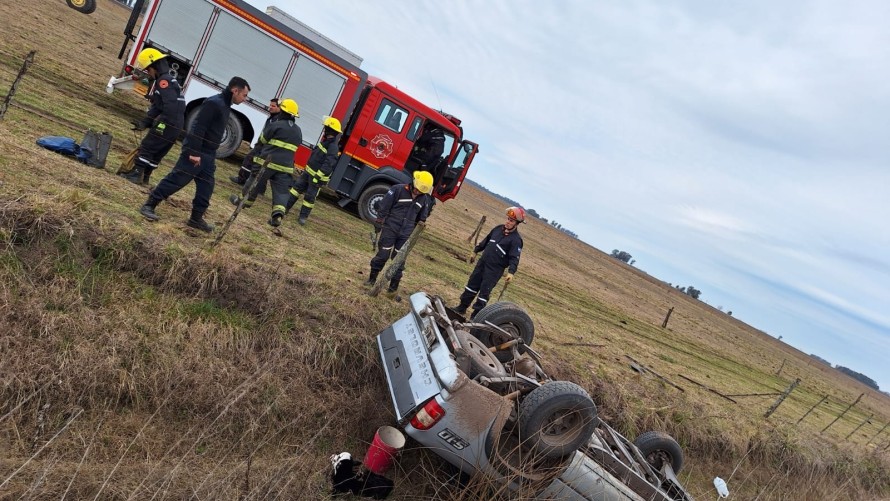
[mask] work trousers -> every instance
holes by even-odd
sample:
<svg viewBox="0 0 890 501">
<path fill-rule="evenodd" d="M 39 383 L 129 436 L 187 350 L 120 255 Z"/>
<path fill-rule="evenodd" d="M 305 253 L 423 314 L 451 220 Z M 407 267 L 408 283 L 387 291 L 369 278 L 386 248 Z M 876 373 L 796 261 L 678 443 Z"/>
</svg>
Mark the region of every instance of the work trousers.
<svg viewBox="0 0 890 501">
<path fill-rule="evenodd" d="M 149 195 L 151 199 L 157 203 L 170 197 L 192 181 L 196 184 L 195 193 L 192 204 L 192 215 L 202 216 L 209 207 L 215 184 L 215 154 L 200 153 L 200 166 L 195 166 L 189 161 L 188 154 L 183 151 L 171 172 L 167 174 Z"/>
<path fill-rule="evenodd" d="M 299 218 L 304 219 L 308 217 L 314 207 L 316 199 L 322 185 L 311 182 L 313 177 L 304 170 L 300 176 L 294 181 L 291 189 L 289 198 L 286 204 L 286 210 L 289 211 L 296 202 L 300 195 L 303 195 L 303 201 L 300 212 Z"/>
<path fill-rule="evenodd" d="M 252 191 L 248 194 L 248 189 L 259 172 L 254 172 L 250 174 L 242 189 L 242 197 L 246 197 L 247 201 L 247 205 L 251 205 L 256 199 L 260 191 L 267 183 L 271 185 L 272 189 L 272 216 L 278 215 L 283 216 L 287 211 L 286 205 L 291 195 L 289 191 L 293 176 L 289 173 L 266 168 L 257 181 L 256 185 Z"/>
<path fill-rule="evenodd" d="M 408 239 L 408 236 L 401 236 L 388 228 L 384 228 L 378 240 L 378 249 L 377 254 L 370 260 L 370 266 L 372 277 L 381 271 L 389 259 L 395 259 L 402 247 Z M 397 289 L 403 274 L 404 268 L 404 264 L 396 270 L 390 282 L 389 288 L 393 290 Z"/>
<path fill-rule="evenodd" d="M 504 272 L 504 268 L 499 266 L 479 261 L 476 265 L 468 280 L 466 287 L 460 297 L 460 310 L 465 310 L 475 297 L 476 301 L 473 305 L 473 312 L 471 316 L 475 316 L 476 313 L 487 305 L 491 292 L 497 284 Z"/>
<path fill-rule="evenodd" d="M 151 128 L 141 142 L 137 156 L 134 162 L 134 168 L 143 171 L 143 179 L 147 180 L 163 159 L 169 152 L 177 140 L 180 130 L 174 127 L 168 126 L 160 134 L 156 128 Z"/>
</svg>

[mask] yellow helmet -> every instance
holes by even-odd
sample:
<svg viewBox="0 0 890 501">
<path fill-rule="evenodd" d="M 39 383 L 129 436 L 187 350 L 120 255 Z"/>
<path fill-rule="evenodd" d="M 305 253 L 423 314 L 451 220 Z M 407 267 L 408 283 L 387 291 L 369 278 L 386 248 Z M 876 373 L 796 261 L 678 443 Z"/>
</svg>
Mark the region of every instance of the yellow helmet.
<svg viewBox="0 0 890 501">
<path fill-rule="evenodd" d="M 279 107 L 282 112 L 289 114 L 295 117 L 299 117 L 299 108 L 297 103 L 292 99 L 284 99 L 279 103 Z"/>
<path fill-rule="evenodd" d="M 329 116 L 325 116 L 323 120 L 323 125 L 337 132 L 338 133 L 342 133 L 341 125 L 339 120 L 333 117 Z"/>
<path fill-rule="evenodd" d="M 153 48 L 145 48 L 137 56 L 136 65 L 137 69 L 144 70 L 146 69 L 154 63 L 168 56 L 162 53 L 158 50 Z"/>
<path fill-rule="evenodd" d="M 422 193 L 427 194 L 431 193 L 433 185 L 433 179 L 432 174 L 426 171 L 415 171 L 413 175 L 414 180 L 413 184 L 415 189 L 416 189 Z"/>
</svg>

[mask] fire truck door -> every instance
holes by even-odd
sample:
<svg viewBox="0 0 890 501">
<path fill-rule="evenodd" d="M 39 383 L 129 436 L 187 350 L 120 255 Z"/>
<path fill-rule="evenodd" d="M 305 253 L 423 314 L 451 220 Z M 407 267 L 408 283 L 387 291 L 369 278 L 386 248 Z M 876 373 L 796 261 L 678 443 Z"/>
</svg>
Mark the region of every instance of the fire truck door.
<svg viewBox="0 0 890 501">
<path fill-rule="evenodd" d="M 389 165 L 396 166 L 401 169 L 410 153 L 411 143 L 404 140 L 405 134 L 409 121 L 409 110 L 384 97 L 380 101 L 371 119 L 366 122 L 358 140 L 351 155 L 376 168 Z"/>
</svg>

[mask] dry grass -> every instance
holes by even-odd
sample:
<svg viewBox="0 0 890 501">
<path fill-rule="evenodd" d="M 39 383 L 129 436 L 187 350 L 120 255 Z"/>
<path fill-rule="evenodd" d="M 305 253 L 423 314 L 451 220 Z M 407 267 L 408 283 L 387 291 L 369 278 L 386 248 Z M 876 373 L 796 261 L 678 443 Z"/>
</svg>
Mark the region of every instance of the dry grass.
<svg viewBox="0 0 890 501">
<path fill-rule="evenodd" d="M 130 95 L 101 93 L 108 75 L 115 73 L 125 11 L 113 2 L 100 0 L 96 14 L 83 17 L 56 0 L 0 4 L 0 92 L 5 92 L 29 50 L 38 50 L 36 62 L 20 87 L 17 100 L 38 109 L 48 119 L 12 106 L 0 126 L 0 495 L 0 499 L 322 498 L 329 492 L 327 455 L 347 449 L 361 458 L 376 428 L 393 420 L 372 336 L 406 311 L 404 303 L 366 297 L 360 286 L 370 258 L 369 226 L 331 204 L 319 204 L 306 229 L 286 220 L 281 239 L 266 231 L 267 201 L 243 212 L 219 247 L 210 252 L 208 239 L 184 227 L 192 194 L 189 188 L 158 208 L 163 220 L 152 225 L 137 215 L 147 190 L 35 147 L 34 139 L 49 134 L 80 137 L 87 126 L 114 133 L 109 170 L 134 143 L 127 120 L 139 116 L 144 103 Z M 580 382 L 594 396 L 602 417 L 630 438 L 647 429 L 665 429 L 679 440 L 689 455 L 681 478 L 697 498 L 710 499 L 715 474 L 727 479 L 737 500 L 880 499 L 890 496 L 889 432 L 873 437 L 890 418 L 890 400 L 767 335 L 535 220 L 522 227 L 527 247 L 520 271 L 505 297 L 526 307 L 537 323 L 536 344 L 553 376 Z M 469 188 L 458 199 L 437 207 L 423 239 L 410 258 L 403 289 L 430 291 L 455 302 L 469 272 L 467 238 L 483 214 L 497 224 L 503 203 Z M 476 499 L 495 496 L 485 482 L 445 483 L 442 461 L 410 444 L 396 472 L 394 499 Z M 680 378 L 680 373 L 725 394 L 781 392 L 797 377 L 803 382 L 771 418 L 762 418 L 775 396 L 739 397 L 736 405 Z M 220 180 L 208 216 L 221 224 L 231 212 L 225 198 L 235 187 Z M 627 354 L 685 389 L 681 392 L 652 375 L 631 371 Z M 836 424 L 819 433 L 863 392 L 866 396 Z M 238 166 L 221 161 L 218 178 L 224 181 Z M 825 395 L 830 397 L 797 426 L 796 421 Z M 667 309 L 675 307 L 667 330 L 660 327 Z M 872 420 L 847 439 L 847 435 L 873 413 Z M 172 165 L 176 148 L 161 167 Z"/>
</svg>

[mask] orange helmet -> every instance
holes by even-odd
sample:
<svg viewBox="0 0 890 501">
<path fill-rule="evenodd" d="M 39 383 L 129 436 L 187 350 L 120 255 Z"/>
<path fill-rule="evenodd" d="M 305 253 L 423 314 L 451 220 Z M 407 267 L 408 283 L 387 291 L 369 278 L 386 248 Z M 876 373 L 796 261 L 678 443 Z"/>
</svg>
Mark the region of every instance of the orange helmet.
<svg viewBox="0 0 890 501">
<path fill-rule="evenodd" d="M 510 207 L 506 209 L 506 213 L 507 217 L 516 221 L 520 223 L 524 222 L 525 216 L 525 210 L 520 207 Z"/>
</svg>

